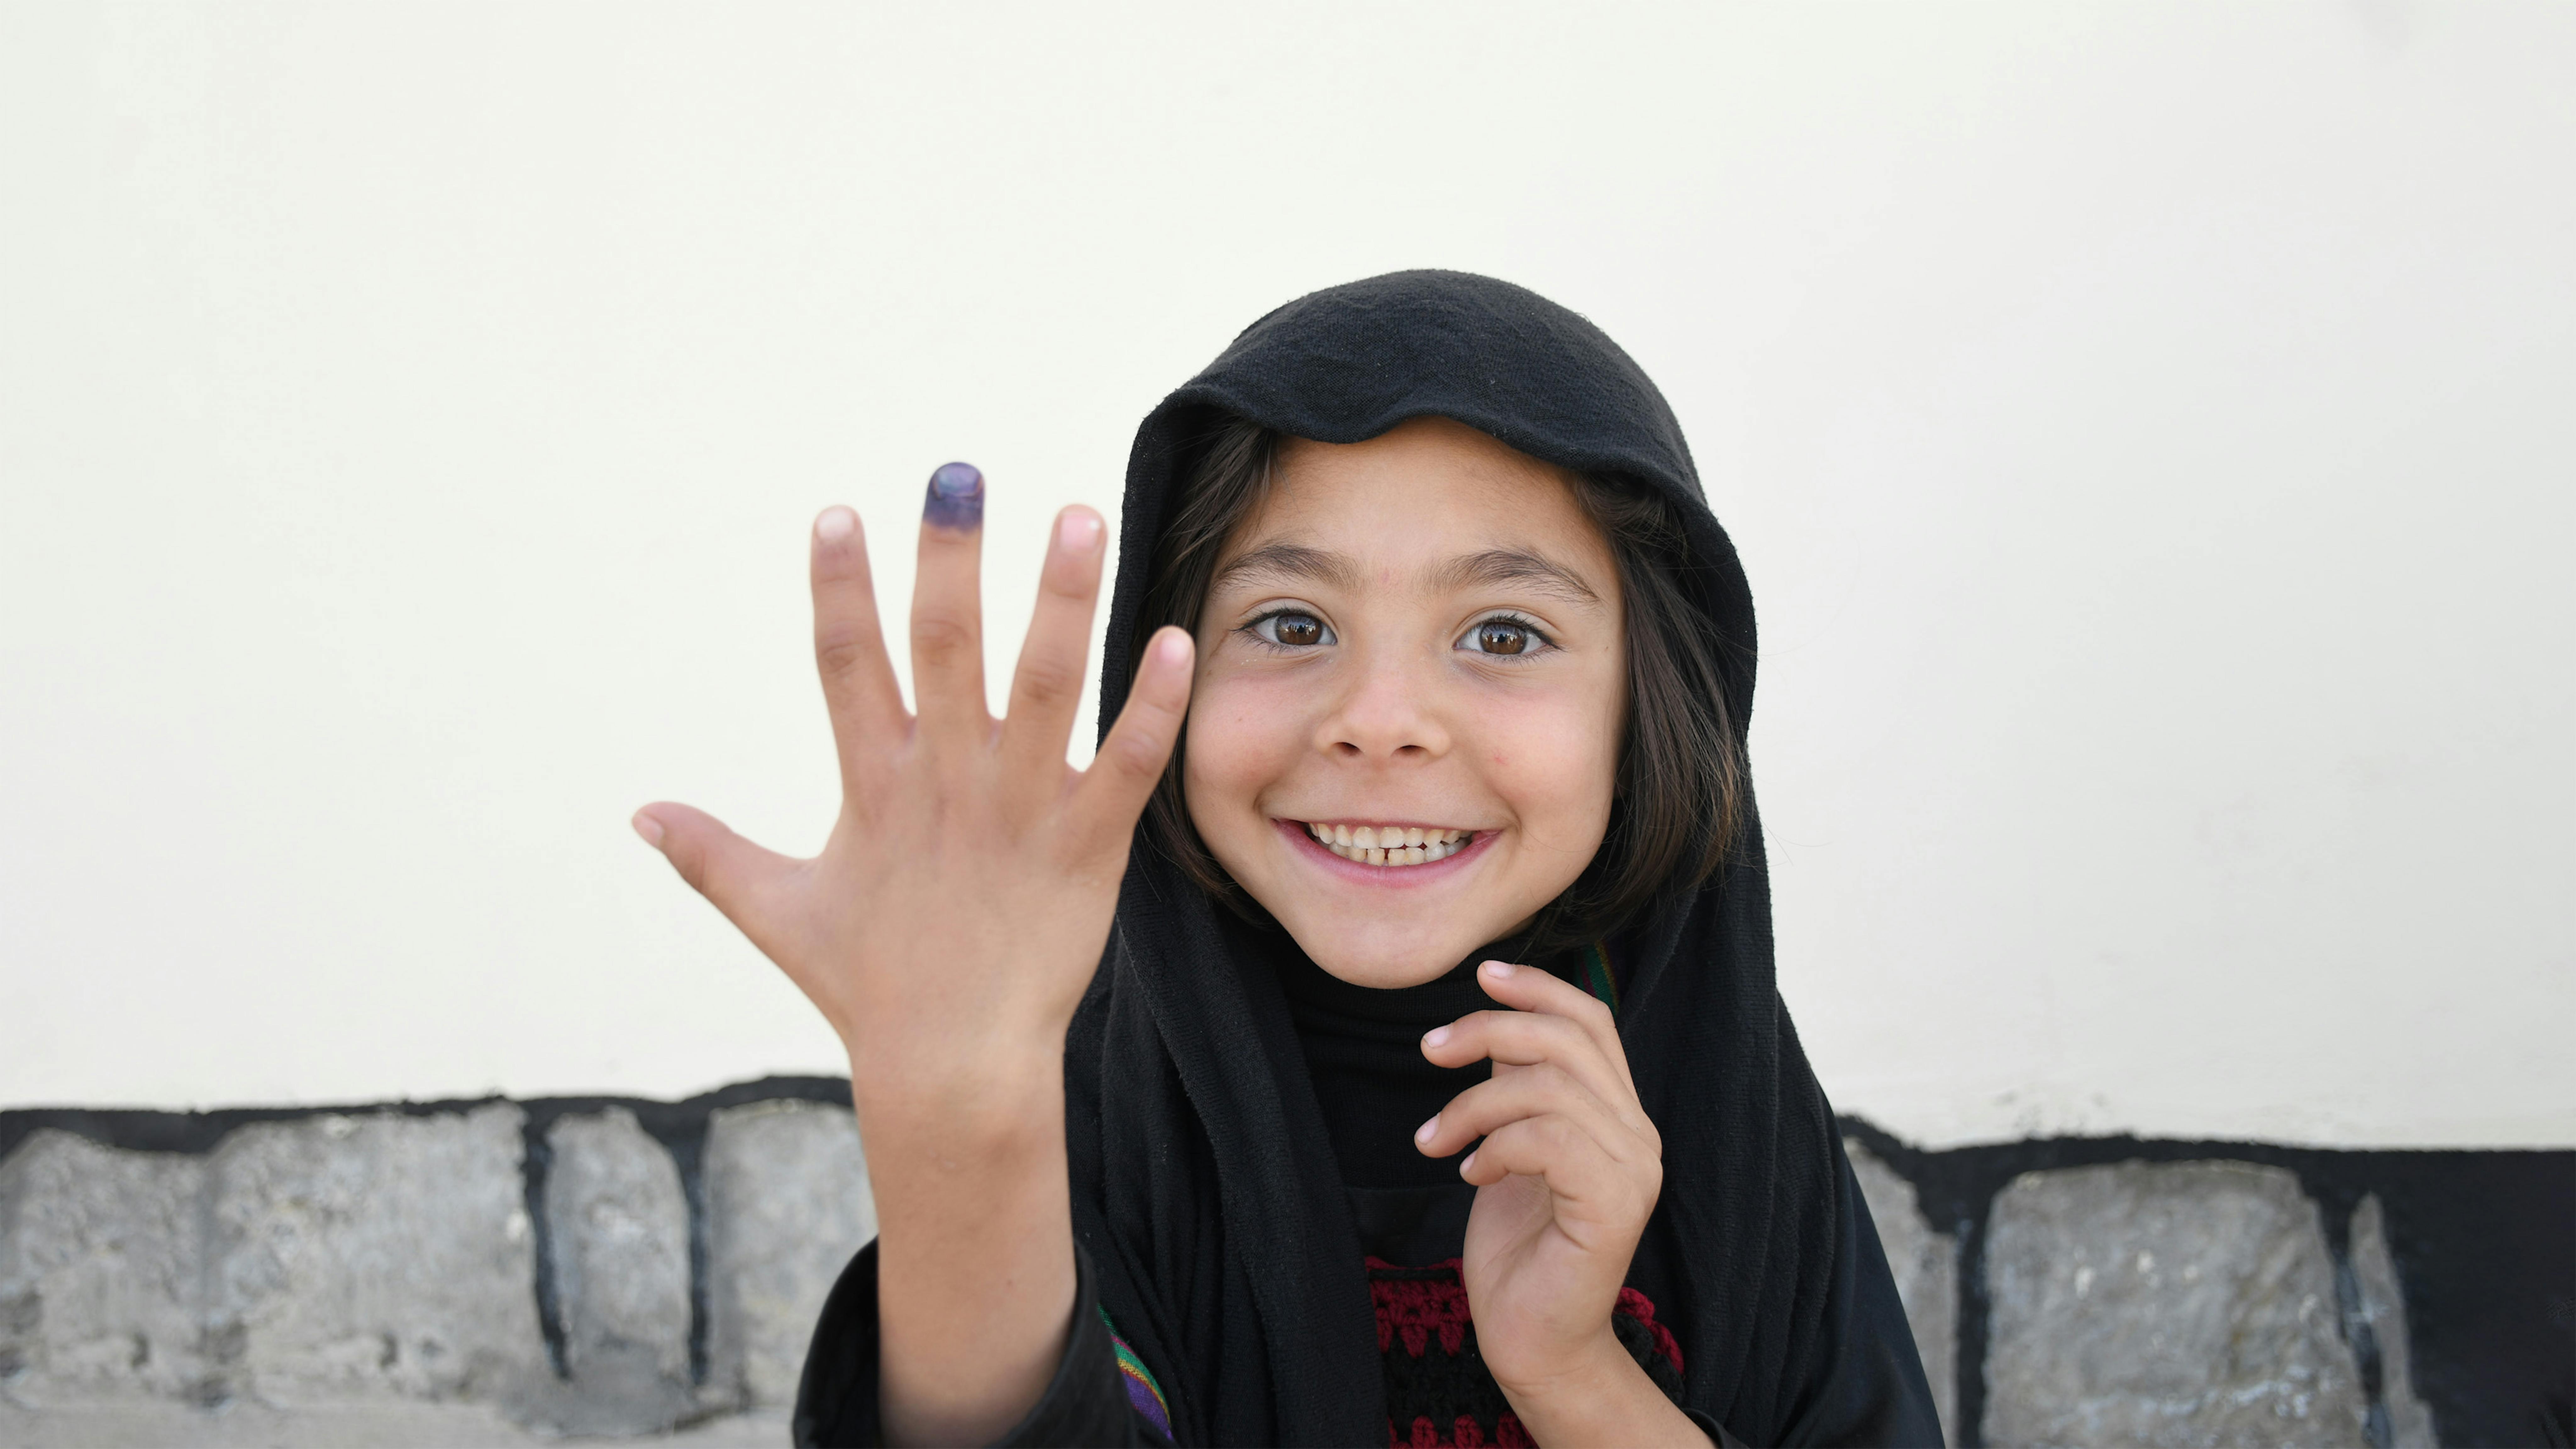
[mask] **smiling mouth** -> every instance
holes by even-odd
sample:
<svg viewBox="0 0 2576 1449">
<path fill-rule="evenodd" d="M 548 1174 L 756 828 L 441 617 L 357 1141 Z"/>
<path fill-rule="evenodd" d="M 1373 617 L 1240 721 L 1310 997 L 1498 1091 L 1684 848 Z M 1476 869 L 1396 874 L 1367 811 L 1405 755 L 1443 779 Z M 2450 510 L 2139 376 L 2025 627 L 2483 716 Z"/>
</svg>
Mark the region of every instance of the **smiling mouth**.
<svg viewBox="0 0 2576 1449">
<path fill-rule="evenodd" d="M 1359 863 L 1390 868 L 1428 864 L 1467 850 L 1477 837 L 1473 830 L 1339 823 L 1303 822 L 1309 836 L 1337 856 Z"/>
</svg>

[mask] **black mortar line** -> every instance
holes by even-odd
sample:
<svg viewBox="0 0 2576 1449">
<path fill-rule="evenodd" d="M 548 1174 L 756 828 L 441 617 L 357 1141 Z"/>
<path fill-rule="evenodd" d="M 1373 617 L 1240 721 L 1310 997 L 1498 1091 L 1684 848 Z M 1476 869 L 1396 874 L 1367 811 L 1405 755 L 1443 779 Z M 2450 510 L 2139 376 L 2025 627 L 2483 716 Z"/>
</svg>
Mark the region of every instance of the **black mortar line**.
<svg viewBox="0 0 2576 1449">
<path fill-rule="evenodd" d="M 526 1212 L 530 1221 L 533 1264 L 532 1285 L 538 1324 L 552 1370 L 558 1381 L 570 1381 L 567 1345 L 568 1330 L 565 1320 L 551 1219 L 546 1206 L 546 1194 L 553 1158 L 549 1132 L 557 1115 L 523 1109 L 521 1131 L 523 1151 L 521 1172 Z"/>
<path fill-rule="evenodd" d="M 726 1086 L 673 1103 L 648 1099 L 596 1097 L 535 1099 L 526 1104 L 532 1112 L 542 1109 L 558 1115 L 623 1108 L 671 1156 L 682 1190 L 687 1229 L 690 1316 L 688 1347 L 691 1385 L 703 1388 L 711 1372 L 712 1284 L 712 1222 L 705 1165 L 705 1146 L 714 1111 L 766 1101 L 801 1100 L 850 1108 L 850 1085 L 842 1078 L 774 1076 Z"/>
</svg>

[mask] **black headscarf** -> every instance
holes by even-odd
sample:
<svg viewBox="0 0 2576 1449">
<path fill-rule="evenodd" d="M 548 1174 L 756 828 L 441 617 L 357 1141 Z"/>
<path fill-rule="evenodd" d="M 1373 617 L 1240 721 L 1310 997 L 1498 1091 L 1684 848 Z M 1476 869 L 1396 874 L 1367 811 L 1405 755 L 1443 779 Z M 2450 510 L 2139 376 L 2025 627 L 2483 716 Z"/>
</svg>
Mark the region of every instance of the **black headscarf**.
<svg viewBox="0 0 2576 1449">
<path fill-rule="evenodd" d="M 1067 1100 L 1075 1232 L 1093 1262 L 1103 1308 L 1163 1386 L 1181 1443 L 1367 1444 L 1387 1436 L 1375 1327 L 1358 1237 L 1277 979 L 1214 902 L 1139 836 L 1106 957 L 1068 1035 Z M 1686 1402 L 1753 1444 L 1779 1439 L 1829 1351 L 1824 1316 L 1840 1231 L 1836 1129 L 1775 988 L 1767 870 L 1748 791 L 1742 832 L 1725 873 L 1624 932 L 1620 1030 L 1643 1106 L 1664 1137 L 1664 1187 L 1630 1273 L 1685 1352 Z M 1198 444 L 1230 413 L 1295 437 L 1349 444 L 1425 414 L 1456 420 L 1549 463 L 1650 488 L 1676 504 L 1689 530 L 1685 591 L 1720 631 L 1726 700 L 1739 739 L 1748 725 L 1756 654 L 1750 593 L 1730 541 L 1707 506 L 1677 420 L 1651 381 L 1613 341 L 1583 318 L 1521 288 L 1471 274 L 1417 270 L 1312 293 L 1265 316 L 1143 421 L 1131 452 L 1102 683 L 1102 732 L 1126 700 L 1150 563 Z"/>
</svg>

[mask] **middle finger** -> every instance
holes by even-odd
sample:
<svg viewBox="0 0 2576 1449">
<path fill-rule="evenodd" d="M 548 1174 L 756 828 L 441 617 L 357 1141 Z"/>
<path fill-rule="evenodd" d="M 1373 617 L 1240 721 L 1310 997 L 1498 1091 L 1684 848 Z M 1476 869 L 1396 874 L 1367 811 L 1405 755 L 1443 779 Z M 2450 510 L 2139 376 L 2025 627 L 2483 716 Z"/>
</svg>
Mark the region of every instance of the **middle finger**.
<svg viewBox="0 0 2576 1449">
<path fill-rule="evenodd" d="M 980 618 L 980 556 L 985 489 L 983 475 L 969 464 L 951 462 L 933 472 L 925 497 L 910 634 L 920 738 L 931 748 L 980 747 L 988 741 L 991 723 L 985 704 Z"/>
</svg>

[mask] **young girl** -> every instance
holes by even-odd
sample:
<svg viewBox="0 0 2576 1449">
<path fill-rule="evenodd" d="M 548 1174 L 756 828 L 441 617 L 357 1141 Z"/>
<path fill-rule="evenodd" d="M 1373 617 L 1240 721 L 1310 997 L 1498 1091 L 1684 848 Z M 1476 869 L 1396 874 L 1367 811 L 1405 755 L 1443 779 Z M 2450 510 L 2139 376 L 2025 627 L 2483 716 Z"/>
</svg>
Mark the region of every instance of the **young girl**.
<svg viewBox="0 0 2576 1449">
<path fill-rule="evenodd" d="M 840 821 L 818 859 L 771 856 L 686 806 L 647 806 L 636 827 L 804 990 L 843 1037 L 882 1230 L 833 1291 L 811 1348 L 793 1428 L 799 1444 L 1935 1444 L 1925 1379 L 1834 1125 L 1774 987 L 1765 862 L 1742 752 L 1756 663 L 1749 591 L 1667 405 L 1633 361 L 1588 322 L 1520 288 L 1464 274 L 1416 271 L 1314 293 L 1265 317 L 1143 422 L 1131 453 L 1093 767 L 1064 764 L 1105 544 L 1097 514 L 1060 515 L 1004 721 L 986 714 L 977 586 L 984 480 L 951 463 L 929 485 L 910 626 L 918 715 L 906 713 L 884 651 L 857 518 L 835 507 L 813 532 L 816 645 L 845 785 Z"/>
</svg>

